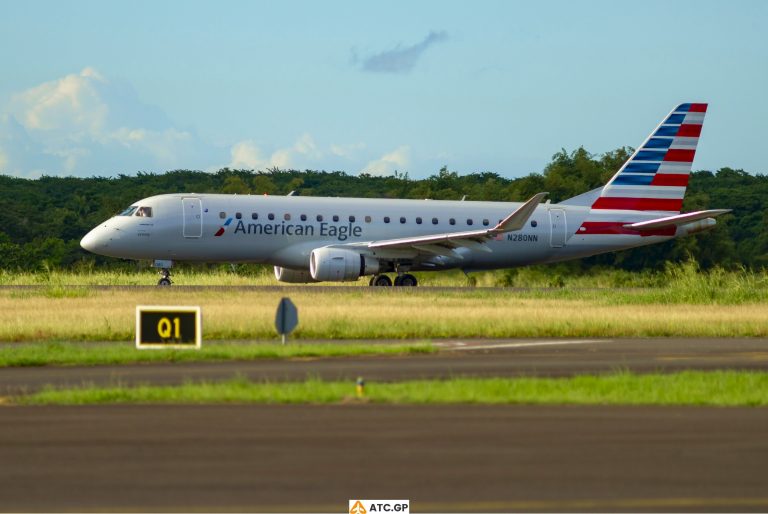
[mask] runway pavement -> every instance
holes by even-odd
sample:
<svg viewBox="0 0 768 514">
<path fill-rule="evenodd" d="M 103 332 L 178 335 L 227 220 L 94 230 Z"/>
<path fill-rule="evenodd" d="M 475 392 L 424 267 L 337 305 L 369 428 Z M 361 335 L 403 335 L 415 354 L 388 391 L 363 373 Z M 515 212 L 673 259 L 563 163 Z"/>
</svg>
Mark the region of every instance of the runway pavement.
<svg viewBox="0 0 768 514">
<path fill-rule="evenodd" d="M 567 376 L 577 374 L 615 372 L 621 370 L 640 372 L 729 369 L 768 370 L 768 339 L 671 339 L 565 340 L 561 339 L 461 340 L 445 340 L 436 343 L 441 350 L 438 354 L 389 357 L 370 357 L 244 361 L 209 363 L 179 363 L 81 367 L 0 368 L 0 394 L 16 394 L 38 390 L 46 385 L 65 386 L 121 384 L 128 385 L 143 384 L 174 385 L 189 381 L 221 381 L 240 375 L 254 380 L 287 381 L 317 377 L 328 380 L 355 380 L 359 375 L 370 381 L 390 381 L 425 378 L 447 378 L 455 376 L 489 377 L 522 376 Z"/>
<path fill-rule="evenodd" d="M 411 499 L 411 511 L 697 511 L 768 511 L 768 410 L 744 408 L 460 406 L 381 406 L 352 404 L 327 406 L 168 406 L 0 407 L 0 511 L 153 511 L 295 511 L 346 512 L 348 498 Z"/>
<path fill-rule="evenodd" d="M 353 404 L 345 405 L 265 405 L 32 407 L 0 406 L 0 511 L 306 511 L 345 512 L 349 498 L 410 498 L 412 511 L 637 511 L 767 511 L 768 502 L 768 409 L 752 408 L 550 406 L 404 406 Z M 438 354 L 386 357 L 274 360 L 243 362 L 156 364 L 123 366 L 15 368 L 0 369 L 0 386 L 5 394 L 36 390 L 47 384 L 64 385 L 124 383 L 176 384 L 189 380 L 223 380 L 240 373 L 255 380 L 301 380 L 308 376 L 352 380 L 362 374 L 368 381 L 461 376 L 573 375 L 630 369 L 639 372 L 691 369 L 768 369 L 768 339 L 695 339 L 553 340 L 517 339 L 513 340 L 444 340 Z"/>
</svg>

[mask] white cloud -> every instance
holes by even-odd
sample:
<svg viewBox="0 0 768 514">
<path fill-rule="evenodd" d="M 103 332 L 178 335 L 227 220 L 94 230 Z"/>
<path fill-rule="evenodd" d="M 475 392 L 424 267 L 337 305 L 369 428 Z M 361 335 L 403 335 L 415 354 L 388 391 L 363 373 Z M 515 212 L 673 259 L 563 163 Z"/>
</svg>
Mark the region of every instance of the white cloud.
<svg viewBox="0 0 768 514">
<path fill-rule="evenodd" d="M 314 164 L 320 163 L 325 153 L 319 149 L 312 136 L 307 133 L 303 133 L 292 146 L 276 150 L 267 157 L 262 149 L 252 140 L 241 141 L 231 147 L 231 160 L 228 166 L 235 169 L 242 168 L 246 169 L 263 170 L 276 167 L 283 169 L 309 167 Z"/>
<path fill-rule="evenodd" d="M 124 81 L 108 79 L 93 68 L 85 68 L 81 72 L 43 83 L 12 96 L 6 111 L 0 118 L 0 150 L 6 157 L 6 167 L 14 174 L 26 176 L 32 173 L 89 175 L 144 170 L 163 170 L 176 167 L 200 168 L 200 159 L 214 148 L 199 140 L 193 133 L 175 127 L 162 111 L 141 101 L 132 86 Z"/>
<path fill-rule="evenodd" d="M 108 176 L 139 171 L 163 171 L 180 168 L 218 170 L 214 163 L 225 163 L 232 168 L 266 170 L 271 168 L 345 170 L 363 169 L 367 173 L 385 175 L 397 170 L 402 171 L 410 165 L 410 147 L 402 146 L 376 159 L 379 150 L 370 148 L 363 143 L 320 143 L 309 133 L 301 133 L 292 144 L 269 144 L 245 137 L 234 145 L 223 143 L 215 145 L 201 139 L 192 130 L 178 127 L 158 108 L 143 102 L 128 81 L 108 77 L 92 68 L 86 68 L 81 71 L 39 84 L 13 95 L 0 115 L 0 173 L 23 177 L 37 177 L 44 175 Z"/>
<path fill-rule="evenodd" d="M 238 169 L 242 168 L 249 169 L 259 169 L 263 164 L 263 159 L 260 151 L 256 145 L 250 141 L 242 141 L 231 147 L 231 156 L 230 167 Z"/>
<path fill-rule="evenodd" d="M 378 159 L 371 161 L 363 168 L 362 173 L 366 173 L 372 175 L 390 175 L 395 171 L 404 171 L 410 162 L 410 146 L 401 146 L 391 152 L 384 155 Z"/>
<path fill-rule="evenodd" d="M 344 158 L 353 158 L 358 152 L 366 147 L 366 145 L 362 143 L 355 143 L 353 144 L 332 144 L 330 147 L 330 151 L 333 155 Z"/>
</svg>

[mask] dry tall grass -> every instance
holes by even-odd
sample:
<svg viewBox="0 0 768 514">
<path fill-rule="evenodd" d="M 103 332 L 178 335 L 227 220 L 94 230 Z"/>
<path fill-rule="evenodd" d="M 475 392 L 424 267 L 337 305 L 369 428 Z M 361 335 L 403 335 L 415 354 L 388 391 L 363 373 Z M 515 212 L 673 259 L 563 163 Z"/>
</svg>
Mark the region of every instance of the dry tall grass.
<svg viewBox="0 0 768 514">
<path fill-rule="evenodd" d="M 556 294 L 535 298 L 520 293 L 472 290 L 450 293 L 423 290 L 371 290 L 367 288 L 269 291 L 156 289 L 140 290 L 97 290 L 81 288 L 48 290 L 0 291 L 0 341 L 61 340 L 130 340 L 133 336 L 135 305 L 140 304 L 178 305 L 201 305 L 203 312 L 204 337 L 211 339 L 271 339 L 275 337 L 273 323 L 276 306 L 282 296 L 289 295 L 299 309 L 300 324 L 293 337 L 354 339 L 381 338 L 537 337 L 733 336 L 768 336 L 768 311 L 764 303 L 716 304 L 669 304 L 635 303 L 623 292 L 605 291 L 571 297 Z"/>
</svg>

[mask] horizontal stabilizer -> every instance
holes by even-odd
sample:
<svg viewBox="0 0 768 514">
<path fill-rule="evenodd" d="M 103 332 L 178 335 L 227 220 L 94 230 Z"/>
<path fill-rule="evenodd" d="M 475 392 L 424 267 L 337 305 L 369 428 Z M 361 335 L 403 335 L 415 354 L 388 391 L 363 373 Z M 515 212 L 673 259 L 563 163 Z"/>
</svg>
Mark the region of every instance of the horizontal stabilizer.
<svg viewBox="0 0 768 514">
<path fill-rule="evenodd" d="M 712 218 L 732 211 L 729 209 L 714 209 L 683 214 L 624 225 L 625 228 L 641 231 L 651 230 L 655 230 L 663 228 L 682 225 L 707 218 Z"/>
</svg>

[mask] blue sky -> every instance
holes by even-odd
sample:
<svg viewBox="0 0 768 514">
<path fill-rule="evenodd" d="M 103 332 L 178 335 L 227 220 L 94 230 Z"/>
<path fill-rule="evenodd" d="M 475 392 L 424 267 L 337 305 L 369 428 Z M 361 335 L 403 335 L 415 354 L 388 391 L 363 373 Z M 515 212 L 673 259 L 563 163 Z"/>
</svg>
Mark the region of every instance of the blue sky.
<svg viewBox="0 0 768 514">
<path fill-rule="evenodd" d="M 200 2 L 167 0 L 120 2 L 5 2 L 0 9 L 0 60 L 4 67 L 0 84 L 0 172 L 20 176 L 59 175 L 100 176 L 181 168 L 214 170 L 224 166 L 263 169 L 274 166 L 391 174 L 394 169 L 424 178 L 445 165 L 460 172 L 493 171 L 510 178 L 540 171 L 556 151 L 582 146 L 597 154 L 624 145 L 637 146 L 674 104 L 689 101 L 711 103 L 694 166 L 695 170 L 732 166 L 763 174 L 768 82 L 768 2 L 652 2 L 482 2 L 331 2 Z"/>
</svg>

